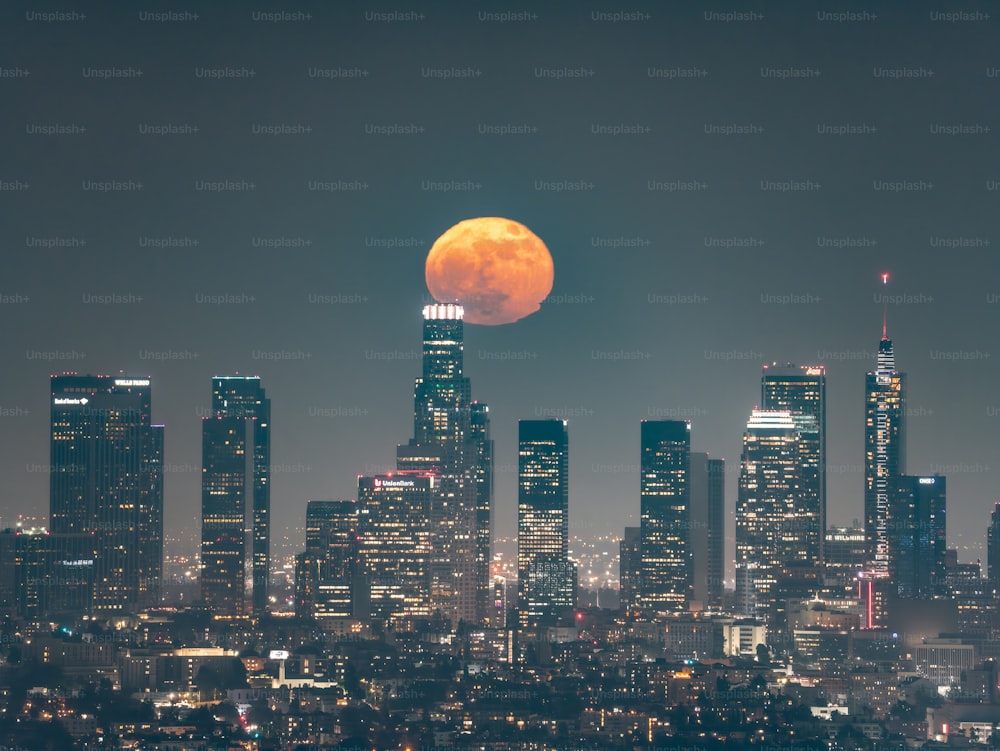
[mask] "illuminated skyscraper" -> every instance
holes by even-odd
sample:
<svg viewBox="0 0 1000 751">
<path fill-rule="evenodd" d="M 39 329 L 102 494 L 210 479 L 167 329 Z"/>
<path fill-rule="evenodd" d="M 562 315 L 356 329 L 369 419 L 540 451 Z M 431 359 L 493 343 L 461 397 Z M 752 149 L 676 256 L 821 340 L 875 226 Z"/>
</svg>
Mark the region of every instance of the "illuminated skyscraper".
<svg viewBox="0 0 1000 751">
<path fill-rule="evenodd" d="M 415 391 L 414 438 L 416 444 L 462 446 L 467 435 L 471 386 L 468 378 L 464 376 L 464 312 L 461 306 L 452 304 L 437 304 L 424 306 L 422 376 L 416 379 Z M 449 457 L 454 461 L 457 457 Z"/>
<path fill-rule="evenodd" d="M 736 562 L 738 606 L 744 615 L 772 617 L 776 608 L 771 593 L 781 568 L 791 563 L 808 561 L 808 551 L 805 541 L 812 527 L 801 523 L 804 513 L 802 498 L 798 493 L 801 462 L 800 435 L 790 412 L 754 410 L 748 422 L 743 442 L 736 513 Z"/>
<path fill-rule="evenodd" d="M 865 530 L 870 566 L 873 571 L 883 573 L 888 570 L 888 553 L 887 520 L 891 482 L 893 478 L 905 473 L 905 374 L 896 370 L 892 339 L 888 338 L 884 312 L 883 317 L 883 331 L 879 346 L 875 370 L 867 373 L 865 393 Z"/>
<path fill-rule="evenodd" d="M 353 501 L 328 501 L 310 500 L 307 505 L 306 522 L 306 550 L 296 559 L 296 615 L 313 618 L 321 622 L 328 619 L 347 618 L 369 618 L 369 609 L 364 589 L 363 566 L 360 559 L 360 517 L 358 504 Z"/>
<path fill-rule="evenodd" d="M 471 437 L 473 446 L 472 469 L 476 493 L 476 546 L 477 622 L 481 623 L 491 618 L 493 611 L 493 579 L 490 568 L 492 558 L 493 500 L 493 461 L 494 443 L 490 435 L 490 422 L 488 405 L 474 401 L 471 405 Z"/>
<path fill-rule="evenodd" d="M 889 560 L 889 576 L 892 588 L 899 597 L 927 599 L 947 595 L 946 578 L 946 478 L 942 476 L 914 476 L 904 475 L 893 478 L 890 484 L 890 500 L 887 522 L 887 533 Z"/>
<path fill-rule="evenodd" d="M 149 478 L 149 488 L 143 495 L 139 513 L 139 534 L 142 541 L 140 553 L 142 574 L 140 578 L 140 600 L 150 606 L 159 604 L 161 597 L 164 547 L 163 534 L 163 475 L 164 453 L 164 425 L 152 425 L 150 433 L 150 447 L 147 456 L 147 474 Z"/>
<path fill-rule="evenodd" d="M 270 403 L 258 377 L 224 376 L 213 378 L 212 416 L 202 419 L 202 512 L 201 585 L 202 597 L 217 613 L 227 615 L 262 614 L 268 606 L 270 515 Z M 246 571 L 249 567 L 252 578 L 250 608 L 246 602 Z"/>
<path fill-rule="evenodd" d="M 518 501 L 518 606 L 519 620 L 522 627 L 551 624 L 567 610 L 575 607 L 576 585 L 575 565 L 568 558 L 568 431 L 564 419 L 519 420 Z"/>
<path fill-rule="evenodd" d="M 489 437 L 488 408 L 483 404 L 472 405 L 470 381 L 464 374 L 464 335 L 462 306 L 453 304 L 432 304 L 424 307 L 422 375 L 414 383 L 414 437 L 408 444 L 397 447 L 397 467 L 401 470 L 432 472 L 437 475 L 430 512 L 433 540 L 430 567 L 432 609 L 440 611 L 455 625 L 460 620 L 470 623 L 481 622 L 486 613 L 488 590 L 488 542 L 492 502 L 492 443 Z"/>
<path fill-rule="evenodd" d="M 825 366 L 797 366 L 788 364 L 764 366 L 762 378 L 762 409 L 773 411 L 789 411 L 800 435 L 800 473 L 799 488 L 804 516 L 801 521 L 804 527 L 811 525 L 804 540 L 807 550 L 807 560 L 815 564 L 822 561 L 826 527 L 826 383 Z"/>
<path fill-rule="evenodd" d="M 51 610 L 73 611 L 85 602 L 90 613 L 129 611 L 153 604 L 158 596 L 162 559 L 162 426 L 151 426 L 151 391 L 149 378 L 65 375 L 51 378 L 51 444 L 50 509 L 51 541 L 66 547 L 54 562 L 53 581 L 60 581 L 64 590 L 49 599 Z M 79 598 L 81 590 L 89 591 L 89 597 Z"/>
<path fill-rule="evenodd" d="M 687 422 L 671 420 L 646 420 L 641 423 L 640 499 L 641 505 L 640 533 L 641 541 L 640 607 L 654 612 L 684 610 L 692 595 L 693 576 L 691 554 L 690 475 L 690 427 Z"/>
<path fill-rule="evenodd" d="M 211 417 L 202 421 L 202 519 L 200 588 L 202 600 L 218 615 L 244 615 L 247 609 L 245 600 L 246 578 L 246 514 L 247 496 L 252 496 L 250 485 L 253 472 L 250 458 L 253 452 L 252 439 L 248 434 L 252 429 L 246 420 L 235 418 Z"/>
<path fill-rule="evenodd" d="M 405 471 L 392 474 L 359 477 L 358 502 L 360 541 L 360 555 L 370 591 L 371 616 L 379 621 L 392 622 L 400 619 L 429 616 L 433 612 L 431 593 L 431 565 L 433 561 L 431 507 L 438 494 L 438 478 L 429 472 Z"/>
<path fill-rule="evenodd" d="M 889 538 L 888 519 L 892 479 L 905 473 L 905 419 L 906 375 L 896 370 L 893 344 L 887 335 L 886 304 L 883 296 L 883 330 L 878 350 L 875 370 L 866 373 L 865 392 L 865 488 L 864 492 L 865 534 L 868 563 L 859 577 L 859 594 L 866 602 L 865 628 L 874 628 L 884 623 L 888 592 L 891 587 L 889 580 Z M 884 274 L 882 278 L 884 287 L 889 276 Z"/>
</svg>

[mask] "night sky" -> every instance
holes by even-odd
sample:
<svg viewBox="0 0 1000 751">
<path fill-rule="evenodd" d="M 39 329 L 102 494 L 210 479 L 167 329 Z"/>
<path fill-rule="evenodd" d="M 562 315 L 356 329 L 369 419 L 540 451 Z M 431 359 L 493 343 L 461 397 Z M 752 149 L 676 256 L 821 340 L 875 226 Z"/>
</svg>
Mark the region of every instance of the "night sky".
<svg viewBox="0 0 1000 751">
<path fill-rule="evenodd" d="M 998 489 L 1000 334 L 1000 204 L 1000 49 L 996 5 L 971 3 L 761 3 L 755 11 L 745 3 L 371 4 L 293 2 L 277 4 L 6 4 L 0 13 L 1 213 L 0 513 L 6 526 L 17 513 L 45 515 L 48 509 L 48 376 L 65 370 L 152 376 L 154 422 L 166 424 L 166 534 L 197 538 L 200 513 L 200 417 L 209 410 L 211 375 L 260 374 L 272 404 L 274 526 L 300 536 L 307 499 L 355 498 L 358 474 L 393 468 L 395 445 L 411 436 L 413 380 L 418 374 L 426 254 L 435 238 L 456 222 L 474 216 L 506 216 L 526 224 L 547 243 L 555 262 L 555 285 L 539 313 L 509 326 L 466 328 L 466 367 L 475 397 L 490 404 L 496 448 L 496 533 L 510 536 L 516 518 L 516 420 L 549 416 L 569 418 L 571 532 L 591 537 L 639 524 L 639 420 L 653 418 L 692 419 L 692 448 L 726 458 L 730 533 L 743 428 L 759 400 L 761 364 L 775 360 L 828 366 L 829 521 L 842 525 L 862 516 L 864 372 L 873 366 L 882 323 L 880 272 L 890 271 L 888 321 L 899 368 L 909 376 L 908 472 L 948 475 L 949 543 L 966 560 L 984 557 L 985 529 Z"/>
</svg>

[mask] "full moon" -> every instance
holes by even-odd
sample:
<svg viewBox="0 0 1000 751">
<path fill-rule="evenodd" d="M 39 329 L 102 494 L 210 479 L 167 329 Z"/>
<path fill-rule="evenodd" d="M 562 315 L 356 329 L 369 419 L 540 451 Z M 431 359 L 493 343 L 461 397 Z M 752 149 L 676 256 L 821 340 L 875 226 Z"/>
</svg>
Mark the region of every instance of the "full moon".
<svg viewBox="0 0 1000 751">
<path fill-rule="evenodd" d="M 501 217 L 480 217 L 462 221 L 450 228 L 435 241 L 426 259 L 425 278 L 430 293 L 438 302 L 456 302 L 464 306 L 466 323 L 496 325 L 512 323 L 539 310 L 540 304 L 551 291 L 554 278 L 553 260 L 545 244 L 529 229 L 521 223 Z"/>
</svg>

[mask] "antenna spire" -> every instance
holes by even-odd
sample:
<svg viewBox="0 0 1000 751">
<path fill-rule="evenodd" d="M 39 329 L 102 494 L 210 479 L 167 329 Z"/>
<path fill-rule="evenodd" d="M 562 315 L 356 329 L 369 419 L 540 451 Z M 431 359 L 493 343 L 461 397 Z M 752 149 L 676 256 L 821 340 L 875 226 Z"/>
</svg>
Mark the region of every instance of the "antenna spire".
<svg viewBox="0 0 1000 751">
<path fill-rule="evenodd" d="M 883 340 L 887 339 L 887 295 L 883 291 L 883 325 L 882 338 Z M 889 275 L 886 271 L 881 274 L 881 275 L 884 290 L 887 285 Z"/>
</svg>

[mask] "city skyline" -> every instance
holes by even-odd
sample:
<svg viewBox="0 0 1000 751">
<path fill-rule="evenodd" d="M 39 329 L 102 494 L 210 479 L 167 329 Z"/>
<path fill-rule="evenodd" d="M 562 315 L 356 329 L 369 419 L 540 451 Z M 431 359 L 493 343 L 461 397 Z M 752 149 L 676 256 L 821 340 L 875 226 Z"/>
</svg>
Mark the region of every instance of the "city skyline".
<svg viewBox="0 0 1000 751">
<path fill-rule="evenodd" d="M 748 7 L 663 3 L 458 3 L 189 3 L 7 7 L 0 24 L 4 159 L 0 167 L 0 446 L 0 749 L 157 748 L 503 749 L 877 751 L 1000 747 L 1000 172 L 1000 57 L 993 4 L 922 0 L 857 8 L 772 0 Z"/>
<path fill-rule="evenodd" d="M 573 421 L 572 532 L 591 535 L 639 521 L 636 421 L 691 418 L 695 446 L 727 461 L 727 514 L 733 513 L 742 424 L 757 401 L 764 362 L 826 364 L 829 523 L 863 520 L 862 396 L 864 376 L 872 367 L 885 294 L 899 369 L 909 374 L 909 471 L 949 475 L 951 542 L 966 560 L 985 551 L 981 524 L 997 497 L 1000 402 L 996 397 L 995 182 L 983 151 L 993 137 L 997 61 L 988 23 L 952 25 L 931 20 L 936 4 L 919 2 L 870 22 L 841 23 L 794 4 L 754 23 L 722 23 L 687 7 L 649 7 L 649 20 L 618 24 L 592 19 L 588 8 L 560 9 L 519 24 L 479 19 L 475 8 L 430 8 L 420 23 L 378 23 L 352 7 L 316 9 L 313 22 L 264 24 L 230 8 L 187 24 L 142 24 L 131 9 L 104 13 L 79 24 L 18 21 L 2 83 L 11 108 L 11 161 L 3 177 L 9 271 L 0 290 L 6 314 L 0 325 L 10 366 L 0 375 L 2 515 L 42 514 L 46 496 L 45 380 L 58 371 L 148 373 L 159 386 L 153 420 L 168 425 L 165 511 L 168 534 L 175 538 L 197 514 L 200 466 L 198 420 L 208 409 L 204 383 L 216 373 L 259 375 L 270 387 L 275 413 L 273 498 L 276 528 L 302 527 L 307 498 L 354 496 L 356 474 L 393 469 L 391 445 L 409 434 L 407 384 L 417 374 L 419 306 L 433 302 L 423 286 L 424 261 L 434 239 L 463 218 L 500 215 L 522 222 L 546 242 L 554 260 L 554 288 L 540 311 L 512 325 L 467 329 L 467 370 L 493 417 L 497 533 L 510 537 L 516 522 L 516 420 L 558 416 Z M 29 39 L 64 34 L 55 59 Z M 95 29 L 108 40 L 106 61 L 93 60 Z M 90 71 L 140 71 L 142 78 L 99 78 Z M 875 283 L 885 269 L 894 273 L 888 292 Z M 516 40 L 526 52 L 515 60 L 505 53 Z M 524 108 L 500 106 L 514 90 Z M 222 77 L 246 69 L 253 78 Z"/>
<path fill-rule="evenodd" d="M 763 404 L 767 403 L 769 397 L 767 389 L 775 390 L 775 380 L 781 380 L 778 375 L 786 372 L 790 368 L 794 369 L 800 367 L 789 364 L 783 364 L 776 363 L 765 364 L 762 366 L 761 385 L 761 398 L 757 403 Z M 733 549 L 731 544 L 733 537 L 731 532 L 734 521 L 733 511 L 734 507 L 729 502 L 727 497 L 727 544 L 725 548 L 727 552 L 726 558 L 727 578 L 732 581 L 733 568 L 732 570 L 733 558 L 728 553 Z M 883 328 L 883 338 L 879 348 L 879 363 L 886 358 L 886 362 L 893 360 L 892 349 L 892 342 L 885 337 L 885 332 Z M 828 528 L 839 526 L 849 526 L 849 522 L 856 521 L 863 525 L 863 520 L 856 515 L 849 518 L 841 512 L 836 523 L 832 522 L 828 525 Z M 478 407 L 482 416 L 479 421 L 485 420 L 486 422 L 481 425 L 480 430 L 485 429 L 485 435 L 489 435 L 489 414 L 488 409 L 485 404 L 475 402 L 474 405 Z M 259 376 L 212 376 L 213 384 L 217 381 L 224 382 L 224 379 L 229 378 L 240 381 L 252 382 L 260 379 Z M 622 465 L 617 467 L 609 466 L 609 469 L 614 472 L 625 474 L 628 469 L 634 469 L 637 478 L 639 474 L 639 462 L 629 465 Z M 364 468 L 370 471 L 377 471 L 390 472 L 395 471 L 391 466 L 385 467 L 380 464 L 366 463 Z M 936 464 L 932 463 L 932 472 L 943 474 L 943 470 L 954 468 L 947 465 Z M 169 459 L 169 454 L 166 454 L 165 469 L 165 474 L 168 478 L 172 468 L 178 466 L 171 463 Z M 406 449 L 405 444 L 398 444 L 397 453 L 405 463 Z M 681 422 L 686 422 L 690 425 L 692 430 L 697 430 L 697 418 L 687 418 Z M 825 395 L 826 386 L 825 385 L 826 378 L 824 374 L 821 378 L 822 386 L 822 390 L 816 393 Z M 500 467 L 493 467 L 493 474 L 502 473 L 510 468 Z M 731 475 L 735 473 L 734 462 L 731 462 L 729 467 L 725 471 Z M 985 560 L 986 547 L 984 542 L 982 545 L 982 552 L 976 555 Z M 406 464 L 399 464 L 400 459 L 397 457 L 397 464 L 401 469 L 412 465 Z M 307 469 L 300 463 L 296 466 L 289 468 L 293 470 L 302 468 Z M 788 388 L 787 382 L 785 385 L 789 393 L 794 392 L 794 386 Z M 805 381 L 813 381 L 817 379 L 804 376 Z M 828 471 L 828 475 L 832 474 L 836 477 L 837 471 L 835 467 L 832 473 Z M 818 369 L 825 372 L 825 366 L 819 364 Z M 578 536 L 586 538 L 587 536 L 585 532 L 582 534 L 574 533 Z M 800 366 L 803 371 L 809 370 L 809 366 Z M 772 393 L 770 398 L 775 399 L 781 398 Z M 868 374 L 869 380 L 874 377 L 870 371 Z M 500 534 L 499 537 L 512 536 L 509 534 Z M 217 395 L 213 398 L 213 402 L 219 401 Z M 735 485 L 734 479 L 733 477 L 730 484 Z M 25 510 L 20 510 L 20 514 L 25 514 Z M 949 539 L 949 545 L 952 545 L 953 540 Z M 305 506 L 305 501 L 303 501 L 303 510 Z M 564 418 L 568 421 L 573 418 Z M 216 392 L 218 389 L 218 384 L 216 384 Z M 279 466 L 278 470 L 281 471 L 282 467 Z M 112 377 L 104 375 L 100 377 Z M 600 469 L 600 467 L 592 468 L 593 469 Z M 492 514 L 496 515 L 495 509 Z M 213 411 L 217 408 L 213 407 Z M 739 463 L 735 463 L 737 467 Z"/>
<path fill-rule="evenodd" d="M 729 554 L 732 550 L 732 531 L 734 520 L 733 512 L 734 508 L 727 496 L 727 529 L 726 562 L 727 578 L 732 584 L 733 562 L 733 557 Z M 768 396 L 765 390 L 769 379 L 773 380 L 774 374 L 782 372 L 788 368 L 797 366 L 783 365 L 776 363 L 764 364 L 762 367 L 761 383 L 762 397 L 757 403 L 763 404 L 767 402 Z M 856 515 L 849 517 L 841 513 L 838 518 L 836 523 L 832 522 L 828 525 L 828 528 L 839 526 L 849 526 L 849 522 L 856 521 L 863 526 L 863 519 Z M 883 338 L 880 348 L 879 355 L 881 359 L 884 355 L 892 359 L 892 342 L 885 338 Z M 627 469 L 634 468 L 637 478 L 639 475 L 639 463 L 636 462 L 631 465 L 622 465 L 619 467 L 609 467 L 612 471 L 624 474 Z M 396 470 L 391 466 L 386 467 L 380 464 L 366 463 L 365 468 L 371 471 L 379 470 L 386 472 L 391 472 Z M 234 376 L 228 377 L 212 376 L 213 383 L 221 378 L 231 378 L 242 381 L 244 380 L 251 382 L 259 379 L 259 376 Z M 165 477 L 170 477 L 171 468 L 177 466 L 170 462 L 169 454 L 167 452 L 165 464 Z M 932 472 L 943 474 L 942 470 L 953 468 L 946 465 L 936 464 L 932 463 Z M 726 473 L 732 475 L 738 471 L 734 467 L 738 467 L 738 462 L 730 462 L 730 466 L 726 469 Z M 692 430 L 697 430 L 697 418 L 686 418 L 686 422 L 690 424 Z M 984 541 L 982 545 L 982 553 L 974 554 L 986 561 L 986 546 Z M 510 468 L 498 467 L 493 467 L 494 474 L 501 473 Z M 397 455 L 401 452 L 405 455 L 405 448 L 404 444 L 399 444 Z M 888 341 L 888 356 L 880 350 L 885 348 Z M 298 465 L 290 468 L 291 469 L 304 468 L 300 462 Z M 479 403 L 479 408 L 485 412 L 486 406 Z M 509 533 L 497 535 L 500 537 L 513 536 Z M 735 485 L 735 477 L 731 477 L 730 485 Z M 825 376 L 823 376 L 823 392 L 825 392 Z M 585 531 L 582 535 L 577 533 L 577 536 L 587 538 Z M 489 431 L 488 425 L 489 417 L 486 417 L 487 423 L 486 431 Z M 836 467 L 833 472 L 828 474 L 837 475 Z M 949 539 L 949 546 L 953 546 L 953 540 Z M 307 501 L 302 501 L 303 511 Z M 19 514 L 25 514 L 26 510 L 21 510 Z M 825 370 L 825 366 L 820 365 L 820 369 Z M 565 418 L 568 422 L 573 418 Z M 869 372 L 869 378 L 873 375 Z M 100 377 L 112 377 L 104 375 Z M 279 465 L 279 472 L 282 468 Z M 859 463 L 858 468 L 862 467 Z M 973 554 L 969 553 L 970 558 Z M 638 522 L 638 513 L 636 516 Z M 213 401 L 217 401 L 216 397 Z M 571 518 L 575 515 L 571 514 Z M 405 465 L 398 465 L 401 467 Z"/>
</svg>

